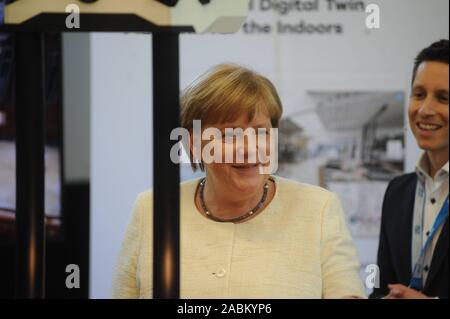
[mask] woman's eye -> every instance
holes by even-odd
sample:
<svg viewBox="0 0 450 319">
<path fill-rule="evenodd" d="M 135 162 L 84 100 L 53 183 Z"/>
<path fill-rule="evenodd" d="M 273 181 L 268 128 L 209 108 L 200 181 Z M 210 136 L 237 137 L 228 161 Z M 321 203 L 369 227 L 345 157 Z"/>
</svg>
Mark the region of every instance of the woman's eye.
<svg viewBox="0 0 450 319">
<path fill-rule="evenodd" d="M 234 139 L 234 134 L 229 132 L 226 132 L 222 134 L 222 138 L 224 143 L 233 143 Z"/>
<path fill-rule="evenodd" d="M 223 135 L 221 135 L 225 138 L 233 138 L 234 136 L 234 134 L 232 133 L 223 133 Z"/>
<path fill-rule="evenodd" d="M 447 104 L 449 103 L 448 96 L 447 96 L 441 95 L 443 96 L 438 96 L 438 100 L 442 103 Z"/>
</svg>

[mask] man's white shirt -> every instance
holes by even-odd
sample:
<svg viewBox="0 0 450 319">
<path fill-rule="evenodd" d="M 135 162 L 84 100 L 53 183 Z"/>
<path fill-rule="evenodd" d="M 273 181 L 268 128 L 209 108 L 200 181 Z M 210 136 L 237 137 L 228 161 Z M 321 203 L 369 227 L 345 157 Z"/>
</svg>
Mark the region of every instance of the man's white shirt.
<svg viewBox="0 0 450 319">
<path fill-rule="evenodd" d="M 425 200 L 423 220 L 423 225 L 422 242 L 424 245 L 430 233 L 436 218 L 446 199 L 449 193 L 449 161 L 437 172 L 433 179 L 429 174 L 429 161 L 426 152 L 423 151 L 416 166 L 416 172 L 420 180 L 424 183 L 425 189 Z M 423 282 L 426 283 L 432 259 L 433 253 L 443 225 L 441 225 L 433 239 L 431 249 L 425 257 L 423 276 Z"/>
</svg>

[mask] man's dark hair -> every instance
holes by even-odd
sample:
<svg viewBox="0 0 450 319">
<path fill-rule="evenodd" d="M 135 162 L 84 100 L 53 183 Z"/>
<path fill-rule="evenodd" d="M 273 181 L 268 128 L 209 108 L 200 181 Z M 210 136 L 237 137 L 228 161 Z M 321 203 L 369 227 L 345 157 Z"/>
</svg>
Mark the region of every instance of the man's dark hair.
<svg viewBox="0 0 450 319">
<path fill-rule="evenodd" d="M 433 43 L 428 47 L 422 50 L 416 57 L 413 70 L 412 83 L 414 83 L 415 78 L 417 70 L 419 66 L 422 62 L 439 62 L 449 64 L 449 40 L 444 39 Z"/>
</svg>

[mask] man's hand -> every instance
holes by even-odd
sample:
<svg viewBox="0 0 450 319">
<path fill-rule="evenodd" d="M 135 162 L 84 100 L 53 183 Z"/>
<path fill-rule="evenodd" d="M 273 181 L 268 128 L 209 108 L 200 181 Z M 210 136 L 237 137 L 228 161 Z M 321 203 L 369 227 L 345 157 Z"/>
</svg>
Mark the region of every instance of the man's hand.
<svg viewBox="0 0 450 319">
<path fill-rule="evenodd" d="M 383 298 L 388 299 L 433 299 L 414 289 L 405 286 L 401 284 L 391 284 L 387 286 L 390 290 L 389 294 L 385 297 Z"/>
</svg>

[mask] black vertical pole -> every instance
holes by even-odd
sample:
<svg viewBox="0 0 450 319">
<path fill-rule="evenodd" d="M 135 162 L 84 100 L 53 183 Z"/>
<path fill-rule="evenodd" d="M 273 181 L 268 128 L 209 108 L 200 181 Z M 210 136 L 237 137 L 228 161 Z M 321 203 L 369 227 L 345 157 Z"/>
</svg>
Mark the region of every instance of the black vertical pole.
<svg viewBox="0 0 450 319">
<path fill-rule="evenodd" d="M 16 298 L 44 298 L 45 286 L 45 243 L 44 208 L 44 94 L 44 44 L 43 34 L 38 32 L 26 33 L 19 32 L 15 34 L 16 114 L 16 223 L 17 238 L 16 259 L 17 264 L 16 271 Z"/>
<path fill-rule="evenodd" d="M 170 140 L 170 132 L 180 125 L 179 114 L 179 34 L 175 33 L 153 33 L 153 99 L 154 175 L 154 223 L 153 236 L 154 240 L 153 273 L 153 298 L 158 299 L 179 299 L 179 268 L 180 258 L 179 254 L 180 242 L 179 189 L 179 165 L 172 162 L 170 158 L 170 151 L 172 144 Z"/>
</svg>

